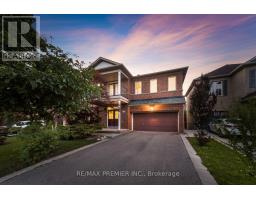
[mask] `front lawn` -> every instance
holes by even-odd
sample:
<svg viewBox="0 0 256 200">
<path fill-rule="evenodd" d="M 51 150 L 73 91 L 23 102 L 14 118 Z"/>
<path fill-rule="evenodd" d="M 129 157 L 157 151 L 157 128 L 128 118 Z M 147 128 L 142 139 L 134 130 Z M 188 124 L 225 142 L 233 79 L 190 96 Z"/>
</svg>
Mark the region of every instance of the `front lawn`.
<svg viewBox="0 0 256 200">
<path fill-rule="evenodd" d="M 256 178 L 251 176 L 247 173 L 248 171 L 248 166 L 245 162 L 243 156 L 238 153 L 222 144 L 212 139 L 206 146 L 199 146 L 197 142 L 196 138 L 189 137 L 188 139 L 191 144 L 201 158 L 203 163 L 214 177 L 218 184 L 228 184 L 226 185 L 235 184 L 256 184 Z"/>
<path fill-rule="evenodd" d="M 1 177 L 8 174 L 28 166 L 20 157 L 20 154 L 22 146 L 22 140 L 16 137 L 10 137 L 12 138 L 8 138 L 6 144 L 2 145 L 0 145 L 0 177 Z M 58 155 L 83 146 L 96 142 L 96 139 L 91 140 L 89 141 L 85 139 L 77 139 L 75 140 L 61 140 L 59 141 L 57 149 L 52 154 L 48 156 L 48 158 L 54 156 Z"/>
</svg>

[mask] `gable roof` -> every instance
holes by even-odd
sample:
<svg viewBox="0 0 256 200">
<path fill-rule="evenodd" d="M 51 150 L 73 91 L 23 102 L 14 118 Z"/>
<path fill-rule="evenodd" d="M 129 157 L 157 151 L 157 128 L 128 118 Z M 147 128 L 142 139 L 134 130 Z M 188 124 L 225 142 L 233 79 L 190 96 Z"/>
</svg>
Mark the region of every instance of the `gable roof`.
<svg viewBox="0 0 256 200">
<path fill-rule="evenodd" d="M 120 65 L 121 63 L 102 57 L 98 57 L 100 58 L 97 58 L 94 62 L 89 65 L 89 67 L 93 67 L 97 66 L 100 62 L 104 62 L 103 61 L 113 65 Z"/>
<path fill-rule="evenodd" d="M 230 75 L 233 70 L 234 70 L 239 66 L 241 65 L 239 64 L 228 64 L 223 66 L 219 68 L 218 68 L 215 70 L 206 74 L 207 76 L 211 77 L 222 76 L 226 76 Z"/>
<path fill-rule="evenodd" d="M 228 64 L 214 70 L 206 74 L 209 78 L 214 78 L 230 76 L 244 68 L 244 67 L 249 66 L 253 64 L 256 64 L 256 56 L 254 56 L 254 57 L 243 63 L 237 64 Z M 195 83 L 200 77 L 199 77 L 195 79 L 194 79 L 190 85 L 185 95 L 186 96 L 187 96 L 193 87 Z"/>
<path fill-rule="evenodd" d="M 256 56 L 252 58 L 245 63 L 256 63 Z"/>
<path fill-rule="evenodd" d="M 132 77 L 132 75 L 128 69 L 121 63 L 102 57 L 97 58 L 94 62 L 89 65 L 89 67 L 91 67 L 95 68 L 98 64 L 102 62 L 106 62 L 110 64 L 111 64 L 111 65 L 105 68 L 99 69 L 99 71 L 113 70 L 120 69 L 125 72 L 128 76 Z"/>
<path fill-rule="evenodd" d="M 124 65 L 124 64 L 102 57 L 97 58 L 94 62 L 89 65 L 89 67 L 95 68 L 96 66 L 102 62 L 106 62 L 112 65 L 101 69 L 97 69 L 98 71 L 103 72 L 110 70 L 115 70 L 120 69 L 124 71 L 127 75 L 133 78 L 137 78 L 142 77 L 155 75 L 167 73 L 172 73 L 178 71 L 183 71 L 184 76 L 183 81 L 184 81 L 188 68 L 188 67 L 177 68 L 173 69 L 167 70 L 151 73 L 144 74 L 135 76 L 133 76 L 130 72 Z"/>
</svg>

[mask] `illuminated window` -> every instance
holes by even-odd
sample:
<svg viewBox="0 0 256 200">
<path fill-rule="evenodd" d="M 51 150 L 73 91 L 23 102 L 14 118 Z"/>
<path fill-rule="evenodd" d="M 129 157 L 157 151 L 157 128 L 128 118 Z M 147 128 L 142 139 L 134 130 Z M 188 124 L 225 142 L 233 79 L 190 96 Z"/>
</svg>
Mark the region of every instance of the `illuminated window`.
<svg viewBox="0 0 256 200">
<path fill-rule="evenodd" d="M 151 79 L 150 82 L 150 93 L 156 93 L 157 91 L 157 79 Z"/>
<path fill-rule="evenodd" d="M 176 77 L 174 76 L 170 77 L 168 77 L 168 91 L 176 91 Z"/>
<path fill-rule="evenodd" d="M 114 119 L 114 111 L 109 111 L 108 114 L 108 119 Z"/>
<path fill-rule="evenodd" d="M 115 119 L 118 119 L 119 113 L 118 111 L 115 111 Z"/>
<path fill-rule="evenodd" d="M 142 92 L 142 82 L 140 81 L 136 81 L 135 84 L 135 94 L 141 94 Z"/>
</svg>

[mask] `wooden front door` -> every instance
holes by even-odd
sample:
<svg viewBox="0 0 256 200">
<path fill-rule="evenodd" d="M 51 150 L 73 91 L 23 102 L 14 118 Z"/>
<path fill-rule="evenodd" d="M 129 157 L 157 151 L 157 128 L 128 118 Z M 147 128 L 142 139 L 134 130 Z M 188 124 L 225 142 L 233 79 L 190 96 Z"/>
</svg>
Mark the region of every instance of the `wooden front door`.
<svg viewBox="0 0 256 200">
<path fill-rule="evenodd" d="M 119 115 L 118 110 L 108 110 L 108 127 L 117 127 L 118 125 L 118 119 Z"/>
</svg>

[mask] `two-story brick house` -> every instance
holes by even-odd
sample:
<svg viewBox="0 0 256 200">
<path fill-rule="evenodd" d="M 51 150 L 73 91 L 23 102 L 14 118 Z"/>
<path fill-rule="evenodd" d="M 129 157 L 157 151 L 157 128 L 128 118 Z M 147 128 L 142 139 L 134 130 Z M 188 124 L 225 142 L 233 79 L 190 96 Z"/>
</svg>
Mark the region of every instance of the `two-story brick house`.
<svg viewBox="0 0 256 200">
<path fill-rule="evenodd" d="M 92 67 L 99 73 L 103 80 L 103 82 L 108 94 L 108 99 L 102 99 L 98 105 L 100 105 L 99 112 L 102 126 L 110 128 L 123 129 L 128 129 L 136 131 L 148 131 L 171 132 L 177 132 L 182 133 L 184 129 L 184 115 L 185 99 L 182 93 L 182 87 L 188 68 L 186 67 L 135 76 L 134 77 L 123 64 L 104 58 L 100 57 L 89 66 Z"/>
<path fill-rule="evenodd" d="M 217 102 L 214 109 L 214 113 L 215 117 L 226 117 L 233 105 L 238 102 L 244 101 L 249 98 L 256 96 L 256 57 L 254 57 L 249 60 L 243 63 L 235 64 L 228 64 L 206 74 L 209 77 L 211 85 L 211 91 L 217 95 Z M 190 86 L 185 95 L 186 97 L 186 117 L 187 125 L 188 130 L 193 128 L 192 122 L 194 122 L 190 113 L 190 97 L 193 92 L 194 86 L 196 82 L 199 78 L 193 80 Z"/>
</svg>

